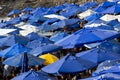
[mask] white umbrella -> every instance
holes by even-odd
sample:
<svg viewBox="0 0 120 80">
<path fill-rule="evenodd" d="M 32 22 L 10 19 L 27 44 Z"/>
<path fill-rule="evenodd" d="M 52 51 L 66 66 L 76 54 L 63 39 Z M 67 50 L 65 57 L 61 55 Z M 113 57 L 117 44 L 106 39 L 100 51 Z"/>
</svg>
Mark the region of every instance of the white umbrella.
<svg viewBox="0 0 120 80">
<path fill-rule="evenodd" d="M 4 35 L 17 30 L 18 29 L 0 29 L 0 35 Z"/>
<path fill-rule="evenodd" d="M 86 17 L 91 15 L 92 14 L 97 13 L 95 12 L 90 9 L 89 9 L 84 12 L 77 15 L 80 19 L 82 19 Z"/>
<path fill-rule="evenodd" d="M 66 17 L 59 15 L 53 14 L 49 14 L 51 15 L 44 15 L 44 17 L 49 18 L 56 18 L 61 20 L 68 19 Z"/>
<path fill-rule="evenodd" d="M 25 26 L 18 27 L 22 29 L 24 29 L 20 31 L 20 34 L 24 36 L 25 36 L 30 33 L 33 32 L 37 32 L 39 29 L 35 26 L 28 24 L 23 25 Z"/>
<path fill-rule="evenodd" d="M 117 19 L 117 16 L 113 15 L 105 14 L 107 15 L 105 15 L 100 18 L 101 20 L 109 22 L 109 21 Z"/>
</svg>

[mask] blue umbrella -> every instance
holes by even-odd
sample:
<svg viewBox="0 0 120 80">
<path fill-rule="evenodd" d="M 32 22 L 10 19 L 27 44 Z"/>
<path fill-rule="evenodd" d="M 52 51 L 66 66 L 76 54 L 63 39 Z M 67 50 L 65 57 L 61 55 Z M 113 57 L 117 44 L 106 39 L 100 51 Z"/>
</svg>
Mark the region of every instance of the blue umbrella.
<svg viewBox="0 0 120 80">
<path fill-rule="evenodd" d="M 27 35 L 25 36 L 28 38 L 30 38 L 28 39 L 32 41 L 43 37 L 44 36 L 41 36 L 38 34 L 34 32 L 32 32 Z"/>
<path fill-rule="evenodd" d="M 97 7 L 92 10 L 99 13 L 105 10 L 107 8 L 100 6 Z"/>
<path fill-rule="evenodd" d="M 18 54 L 20 54 L 26 51 L 27 52 L 31 50 L 19 44 L 16 44 L 10 47 L 0 51 L 0 57 L 8 58 L 14 56 Z"/>
<path fill-rule="evenodd" d="M 20 15 L 21 20 L 26 20 L 28 19 L 33 15 L 29 14 L 25 14 L 21 16 Z"/>
<path fill-rule="evenodd" d="M 15 17 L 17 18 L 14 18 L 8 21 L 7 22 L 12 25 L 15 24 L 17 24 L 23 21 L 21 19 L 20 17 Z"/>
<path fill-rule="evenodd" d="M 26 59 L 27 62 L 27 63 L 28 64 L 23 66 L 27 66 L 27 65 L 30 66 L 40 65 L 45 61 L 43 59 L 36 57 L 30 54 L 24 55 L 24 52 L 23 54 L 19 54 L 15 56 L 9 58 L 4 61 L 3 64 L 4 64 L 16 67 L 22 67 L 24 63 L 26 64 L 26 63 L 26 62 L 23 62 L 24 61 L 26 61 L 24 60 L 23 59 L 26 55 L 28 59 L 27 61 Z"/>
<path fill-rule="evenodd" d="M 96 13 L 94 14 L 93 14 L 85 18 L 84 19 L 88 21 L 91 21 L 99 18 L 103 16 L 102 14 Z"/>
<path fill-rule="evenodd" d="M 119 74 L 107 73 L 108 74 L 104 74 L 99 76 L 89 78 L 83 79 L 78 79 L 81 80 L 120 80 L 120 75 Z"/>
<path fill-rule="evenodd" d="M 17 43 L 23 44 L 24 45 L 28 43 L 29 41 L 29 39 L 25 37 L 17 35 L 10 35 L 12 36 L 8 36 L 4 38 L 1 38 L 0 41 L 0 47 L 7 46 L 11 46 Z"/>
<path fill-rule="evenodd" d="M 30 7 L 27 7 L 23 9 L 22 12 L 31 11 L 34 9 Z"/>
<path fill-rule="evenodd" d="M 120 65 L 118 66 L 116 66 L 106 67 L 102 69 L 99 69 L 92 73 L 93 76 L 98 76 L 103 74 L 110 73 L 120 74 Z"/>
<path fill-rule="evenodd" d="M 54 42 L 45 37 L 42 37 L 41 35 L 41 37 L 37 39 L 30 42 L 28 42 L 26 46 L 29 48 L 35 49 L 33 48 L 39 47 L 43 45 L 49 44 L 53 44 Z"/>
<path fill-rule="evenodd" d="M 120 13 L 120 4 L 117 4 L 113 6 L 108 8 L 101 12 L 102 13 L 107 14 L 105 13 L 110 13 L 115 14 L 116 13 Z"/>
<path fill-rule="evenodd" d="M 119 33 L 115 31 L 109 30 L 96 29 L 92 28 L 84 28 L 80 30 L 79 30 L 72 34 L 56 42 L 55 44 L 61 45 L 63 48 L 68 48 L 79 47 L 83 45 L 83 44 L 87 44 L 96 42 L 100 42 L 105 40 L 112 39 L 116 37 L 118 37 L 118 35 Z"/>
<path fill-rule="evenodd" d="M 77 54 L 76 55 L 76 56 L 81 58 L 86 59 L 93 61 L 97 63 L 99 63 L 106 60 L 110 60 L 119 59 L 120 55 L 120 54 L 117 54 L 107 50 L 105 50 L 101 48 L 93 48 L 93 49 L 81 52 Z M 90 58 L 89 59 L 89 57 L 90 57 Z"/>
<path fill-rule="evenodd" d="M 55 79 L 51 77 L 46 74 L 44 74 L 39 72 L 33 71 L 35 70 L 30 70 L 30 71 L 23 73 L 18 76 L 17 76 L 14 78 L 10 80 L 55 80 Z"/>
<path fill-rule="evenodd" d="M 110 7 L 116 4 L 115 2 L 106 1 L 102 3 L 101 2 L 100 6 L 108 8 L 106 7 Z"/>
<path fill-rule="evenodd" d="M 113 25 L 114 30 L 119 31 L 120 31 L 120 23 L 118 25 L 117 23 L 114 27 Z"/>
<path fill-rule="evenodd" d="M 57 45 L 51 44 L 47 45 L 46 45 L 35 48 L 28 53 L 32 54 L 36 56 L 38 56 L 44 53 L 48 53 L 56 51 L 62 49 L 62 47 Z"/>
<path fill-rule="evenodd" d="M 39 29 L 42 31 L 46 31 L 44 32 L 55 30 L 57 29 L 57 27 L 47 24 L 43 24 L 39 26 Z"/>
<path fill-rule="evenodd" d="M 55 42 L 60 40 L 65 37 L 69 35 L 68 33 L 64 32 L 59 32 L 54 35 L 50 37 L 50 41 L 51 40 Z"/>
<path fill-rule="evenodd" d="M 69 54 L 65 56 L 59 60 L 55 62 L 54 63 L 49 65 L 42 68 L 42 71 L 53 74 L 56 73 L 66 73 L 70 74 L 71 73 L 75 73 L 83 71 L 88 69 L 95 65 L 96 65 L 96 63 L 88 60 L 87 59 L 83 59 L 78 57 L 76 57 L 70 54 Z"/>
<path fill-rule="evenodd" d="M 99 46 L 100 47 L 109 51 L 111 51 L 119 54 L 120 52 L 120 43 L 114 40 L 110 41 L 109 41 L 101 43 Z"/>
<path fill-rule="evenodd" d="M 22 11 L 15 9 L 13 10 L 6 15 L 8 16 L 12 16 L 14 14 L 18 14 Z"/>
<path fill-rule="evenodd" d="M 107 25 L 109 25 L 113 27 L 114 26 L 117 24 L 119 24 L 119 23 L 118 19 L 114 19 L 116 20 L 112 20 L 108 22 L 107 21 Z"/>
</svg>

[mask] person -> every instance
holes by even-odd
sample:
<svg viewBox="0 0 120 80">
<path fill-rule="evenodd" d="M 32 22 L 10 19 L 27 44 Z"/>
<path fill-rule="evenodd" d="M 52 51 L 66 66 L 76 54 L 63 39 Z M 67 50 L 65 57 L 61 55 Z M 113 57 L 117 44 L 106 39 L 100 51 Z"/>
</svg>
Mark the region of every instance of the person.
<svg viewBox="0 0 120 80">
<path fill-rule="evenodd" d="M 12 67 L 8 65 L 4 65 L 3 77 L 7 80 L 10 80 L 8 78 L 12 77 L 11 76 Z"/>
</svg>

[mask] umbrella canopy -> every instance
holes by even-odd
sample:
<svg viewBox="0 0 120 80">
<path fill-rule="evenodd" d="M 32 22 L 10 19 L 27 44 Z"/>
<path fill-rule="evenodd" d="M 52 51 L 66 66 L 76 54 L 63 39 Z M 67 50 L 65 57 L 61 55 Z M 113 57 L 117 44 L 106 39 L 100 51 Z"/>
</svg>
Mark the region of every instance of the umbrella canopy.
<svg viewBox="0 0 120 80">
<path fill-rule="evenodd" d="M 52 73 L 50 74 L 55 73 L 67 73 L 65 74 L 69 73 L 67 74 L 74 73 L 75 73 L 86 70 L 90 68 L 95 65 L 96 65 L 96 63 L 91 61 L 85 60 L 87 59 L 82 59 L 78 57 L 76 57 L 70 54 L 69 54 L 65 56 L 64 57 L 57 61 L 52 64 L 49 65 L 42 68 L 42 71 L 49 73 Z"/>
<path fill-rule="evenodd" d="M 82 19 L 93 14 L 95 14 L 95 12 L 90 9 L 86 10 L 85 12 L 78 14 L 78 16 L 81 20 Z"/>
<path fill-rule="evenodd" d="M 17 76 L 14 78 L 10 80 L 55 80 L 55 79 L 51 77 L 46 74 L 44 74 L 39 72 L 33 71 L 35 70 L 30 70 L 30 71 L 23 73 L 18 76 Z"/>
<path fill-rule="evenodd" d="M 56 42 L 55 44 L 57 44 L 63 47 L 64 48 L 68 48 L 79 47 L 83 45 L 84 44 L 92 43 L 97 42 L 103 41 L 106 40 L 116 38 L 114 37 L 118 36 L 119 33 L 115 31 L 109 30 L 96 29 L 92 28 L 84 28 L 80 30 L 79 30 L 72 34 Z"/>
<path fill-rule="evenodd" d="M 16 44 L 8 48 L 1 51 L 0 52 L 0 57 L 8 58 L 16 55 L 21 54 L 21 53 L 30 51 L 31 50 L 19 44 Z"/>
<path fill-rule="evenodd" d="M 43 37 L 44 39 L 44 36 L 42 36 L 34 32 L 32 32 L 27 35 L 25 36 L 28 38 L 30 38 L 28 39 L 32 41 Z"/>
<path fill-rule="evenodd" d="M 106 14 L 100 18 L 101 20 L 109 22 L 107 21 L 109 21 L 117 19 L 117 16 L 108 14 Z"/>
<path fill-rule="evenodd" d="M 57 45 L 51 44 L 47 44 L 49 45 L 45 45 L 35 48 L 28 53 L 35 55 L 36 56 L 42 55 L 40 54 L 44 53 L 48 53 L 56 51 L 62 49 L 62 47 Z"/>
<path fill-rule="evenodd" d="M 78 57 L 89 60 L 93 61 L 97 63 L 99 63 L 106 60 L 110 60 L 119 59 L 120 55 L 120 54 L 117 54 L 107 50 L 105 50 L 101 48 L 93 48 L 93 49 L 81 52 L 75 55 Z M 90 57 L 92 58 L 89 58 Z"/>
<path fill-rule="evenodd" d="M 113 66 L 105 68 L 101 70 L 100 69 L 95 71 L 95 72 L 92 73 L 93 76 L 98 76 L 103 74 L 110 73 L 120 74 L 120 65 L 118 66 Z"/>
<path fill-rule="evenodd" d="M 38 37 L 40 38 L 34 40 L 30 42 L 27 43 L 29 44 L 25 45 L 29 48 L 35 49 L 34 48 L 42 46 L 42 45 L 53 44 L 54 42 L 50 40 L 46 37 L 42 36 Z"/>
<path fill-rule="evenodd" d="M 91 14 L 91 15 L 84 18 L 84 20 L 91 21 L 99 18 L 103 16 L 102 14 L 98 13 L 93 13 L 95 14 Z"/>
<path fill-rule="evenodd" d="M 120 4 L 117 4 L 113 6 L 108 8 L 105 10 L 100 13 L 102 13 L 107 14 L 105 13 L 110 13 L 115 14 L 116 13 L 120 13 Z"/>
<path fill-rule="evenodd" d="M 50 41 L 51 40 L 55 42 L 60 40 L 69 35 L 68 33 L 64 32 L 59 32 L 50 37 Z"/>
<path fill-rule="evenodd" d="M 20 15 L 21 20 L 26 20 L 28 19 L 33 15 L 29 14 L 25 14 L 21 16 Z"/>
<path fill-rule="evenodd" d="M 99 76 L 89 78 L 83 79 L 79 79 L 82 80 L 119 80 L 120 79 L 120 75 L 119 74 L 107 73 L 108 74 L 104 74 Z"/>
<path fill-rule="evenodd" d="M 4 35 L 15 31 L 18 29 L 0 29 L 0 35 Z"/>
<path fill-rule="evenodd" d="M 118 25 L 117 23 L 114 27 L 113 25 L 115 31 L 120 31 L 120 23 Z"/>
<path fill-rule="evenodd" d="M 49 18 L 56 18 L 61 20 L 68 19 L 66 17 L 54 14 L 49 14 L 51 15 L 44 15 L 44 17 Z"/>
<path fill-rule="evenodd" d="M 22 11 L 15 9 L 13 10 L 7 14 L 7 16 L 11 16 L 15 14 L 18 14 Z"/>
<path fill-rule="evenodd" d="M 114 59 L 116 60 L 107 60 L 103 62 L 98 65 L 97 70 L 107 69 L 108 68 L 113 66 L 118 65 L 120 64 L 120 60 L 118 59 Z"/>
<path fill-rule="evenodd" d="M 110 41 L 104 42 L 99 45 L 99 47 L 100 47 L 109 51 L 111 51 L 119 54 L 120 52 L 120 42 L 114 41 L 116 40 L 112 40 Z"/>
<path fill-rule="evenodd" d="M 19 54 L 15 56 L 9 58 L 4 61 L 3 64 L 4 64 L 16 67 L 22 67 L 25 62 L 23 62 L 24 55 L 25 53 L 21 54 Z M 28 54 L 26 55 L 28 59 L 27 62 L 28 66 L 32 66 L 44 64 L 43 63 L 45 60 L 42 59 L 34 56 L 30 54 Z"/>
<path fill-rule="evenodd" d="M 0 45 L 1 47 L 6 46 L 11 46 L 17 43 L 25 45 L 26 44 L 29 42 L 29 39 L 25 37 L 18 35 L 11 35 L 4 38 L 1 38 L 0 41 Z"/>
<path fill-rule="evenodd" d="M 43 64 L 45 65 L 48 65 L 53 63 L 57 61 L 58 60 L 59 60 L 57 57 L 51 54 L 45 54 L 38 57 L 46 60 L 45 61 Z"/>
<path fill-rule="evenodd" d="M 101 2 L 100 6 L 108 8 L 106 7 L 110 7 L 116 4 L 115 2 L 106 1 L 102 3 Z"/>
</svg>

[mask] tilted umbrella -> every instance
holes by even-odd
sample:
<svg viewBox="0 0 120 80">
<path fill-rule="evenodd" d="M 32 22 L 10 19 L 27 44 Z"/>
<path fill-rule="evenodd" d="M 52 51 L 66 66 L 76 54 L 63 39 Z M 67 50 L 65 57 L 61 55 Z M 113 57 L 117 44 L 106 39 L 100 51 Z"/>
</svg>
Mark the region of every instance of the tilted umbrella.
<svg viewBox="0 0 120 80">
<path fill-rule="evenodd" d="M 7 16 L 11 16 L 15 14 L 19 14 L 20 12 L 20 10 L 15 9 L 13 10 L 7 14 Z"/>
<path fill-rule="evenodd" d="M 20 44 L 16 44 L 12 46 L 0 51 L 0 57 L 7 58 L 20 54 L 24 52 L 29 52 L 30 50 L 30 49 Z"/>
<path fill-rule="evenodd" d="M 84 59 L 74 56 L 70 53 L 71 54 L 69 54 L 65 56 L 59 60 L 55 62 L 54 63 L 49 65 L 42 68 L 42 71 L 53 74 L 56 73 L 67 73 L 65 74 L 69 73 L 67 74 L 73 73 L 77 73 L 88 69 L 91 68 L 91 67 L 96 65 L 97 64 L 93 61 L 90 61 L 86 59 Z"/>
<path fill-rule="evenodd" d="M 34 71 L 35 70 L 30 70 L 30 71 L 23 73 L 19 75 L 12 79 L 10 80 L 55 80 L 55 78 L 51 77 L 48 75 L 38 72 Z"/>
<path fill-rule="evenodd" d="M 112 39 L 118 37 L 118 35 L 119 33 L 115 31 L 109 30 L 96 29 L 92 28 L 84 28 L 80 30 L 79 30 L 68 36 L 56 42 L 55 44 L 57 44 L 63 47 L 64 48 L 70 48 L 83 46 L 83 44 L 87 44 L 91 43 L 104 41 L 110 39 Z"/>
<path fill-rule="evenodd" d="M 46 45 L 45 45 L 35 48 L 28 53 L 35 55 L 33 56 L 38 56 L 45 53 L 48 53 L 56 51 L 62 49 L 62 47 L 58 45 L 50 44 Z"/>
<path fill-rule="evenodd" d="M 76 54 L 76 56 L 81 58 L 86 59 L 93 61 L 95 61 L 98 65 L 101 61 L 102 62 L 106 60 L 110 60 L 119 59 L 120 55 L 120 54 L 115 53 L 101 48 L 93 48 L 93 49 L 81 52 Z M 89 58 L 90 57 L 92 58 Z"/>
<path fill-rule="evenodd" d="M 108 74 L 104 74 L 99 76 L 89 78 L 83 79 L 78 79 L 81 80 L 120 80 L 120 75 L 119 74 L 107 73 Z"/>
<path fill-rule="evenodd" d="M 22 53 L 24 54 L 19 54 L 15 56 L 9 58 L 4 61 L 3 64 L 4 64 L 16 67 L 22 67 L 24 62 L 26 64 L 24 61 L 27 61 L 27 65 L 30 66 L 41 65 L 45 60 L 42 59 L 34 56 L 30 54 Z M 27 58 L 28 60 L 23 59 L 26 58 L 25 56 L 27 56 Z"/>
</svg>

